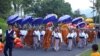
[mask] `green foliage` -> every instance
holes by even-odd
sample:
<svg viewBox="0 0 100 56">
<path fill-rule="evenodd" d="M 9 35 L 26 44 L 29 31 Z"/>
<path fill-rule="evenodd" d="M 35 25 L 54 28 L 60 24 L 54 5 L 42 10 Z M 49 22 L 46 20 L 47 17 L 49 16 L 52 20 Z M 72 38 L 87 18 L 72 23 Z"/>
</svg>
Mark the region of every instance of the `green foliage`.
<svg viewBox="0 0 100 56">
<path fill-rule="evenodd" d="M 71 9 L 71 5 L 69 3 L 65 3 L 64 0 L 32 0 L 30 1 L 28 0 L 28 2 L 24 1 L 25 7 L 25 12 L 27 13 L 31 12 L 35 14 L 35 16 L 41 16 L 39 17 L 43 16 L 42 17 L 46 15 L 47 14 L 51 13 L 55 13 L 59 16 L 61 16 L 65 14 L 67 14 L 71 15 L 72 14 Z M 25 4 L 25 2 L 26 2 L 26 3 Z M 30 5 L 30 6 L 29 7 L 29 5 Z"/>
<path fill-rule="evenodd" d="M 9 13 L 11 9 L 11 2 L 10 4 L 11 0 L 0 0 L 0 17 L 6 18 Z"/>
<path fill-rule="evenodd" d="M 3 30 L 4 33 L 7 28 L 7 25 L 5 20 L 1 18 L 0 19 L 0 26 Z"/>
</svg>

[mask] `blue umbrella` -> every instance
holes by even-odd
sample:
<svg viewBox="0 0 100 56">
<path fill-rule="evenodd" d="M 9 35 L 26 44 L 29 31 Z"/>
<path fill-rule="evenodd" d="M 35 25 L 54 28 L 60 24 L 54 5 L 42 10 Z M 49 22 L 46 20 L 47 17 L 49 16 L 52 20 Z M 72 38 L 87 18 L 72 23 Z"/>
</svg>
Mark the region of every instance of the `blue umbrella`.
<svg viewBox="0 0 100 56">
<path fill-rule="evenodd" d="M 8 17 L 7 22 L 9 24 L 10 24 L 18 18 L 18 15 L 12 15 Z"/>
<path fill-rule="evenodd" d="M 85 22 L 81 22 L 77 24 L 78 29 L 79 28 L 81 28 L 85 27 L 86 23 Z"/>
<path fill-rule="evenodd" d="M 60 17 L 58 21 L 60 24 L 60 22 L 65 23 L 70 23 L 72 20 L 71 16 L 67 15 L 64 15 Z"/>
<path fill-rule="evenodd" d="M 80 17 L 76 18 L 72 20 L 72 24 L 77 24 L 83 21 L 84 20 Z"/>
<path fill-rule="evenodd" d="M 35 18 L 35 20 L 33 20 L 33 24 L 36 25 L 41 25 L 43 22 L 43 18 L 39 17 L 41 18 Z"/>
<path fill-rule="evenodd" d="M 57 15 L 55 14 L 48 14 L 44 19 L 43 23 L 46 24 L 49 22 L 51 22 L 56 23 L 58 19 L 57 20 Z"/>
<path fill-rule="evenodd" d="M 32 17 L 31 16 L 27 16 L 23 19 L 22 20 L 22 24 L 24 24 L 29 23 L 32 19 Z"/>
</svg>

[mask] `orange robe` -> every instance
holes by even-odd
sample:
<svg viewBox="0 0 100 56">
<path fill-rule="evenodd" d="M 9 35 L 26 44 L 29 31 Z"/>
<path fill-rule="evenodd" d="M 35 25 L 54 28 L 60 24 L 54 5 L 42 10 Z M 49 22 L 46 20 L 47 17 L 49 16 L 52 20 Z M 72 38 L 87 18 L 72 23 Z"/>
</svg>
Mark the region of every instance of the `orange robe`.
<svg viewBox="0 0 100 56">
<path fill-rule="evenodd" d="M 77 28 L 76 32 L 77 32 L 76 42 L 78 43 L 80 39 L 79 34 L 79 30 Z"/>
<path fill-rule="evenodd" d="M 94 40 L 96 36 L 95 37 L 96 33 L 95 31 L 89 31 L 88 33 L 89 37 L 88 38 L 88 42 L 90 42 L 90 43 L 94 41 L 92 40 Z"/>
<path fill-rule="evenodd" d="M 61 29 L 62 37 L 63 40 L 66 45 L 68 43 L 68 39 L 67 36 L 69 31 L 66 29 Z"/>
<path fill-rule="evenodd" d="M 18 29 L 15 30 L 16 34 L 16 37 L 20 38 L 20 30 Z"/>
<path fill-rule="evenodd" d="M 43 47 L 44 49 L 48 49 L 49 48 L 51 44 L 52 32 L 53 31 L 51 31 L 48 29 L 47 28 L 45 35 L 44 36 L 43 43 Z"/>
<path fill-rule="evenodd" d="M 25 42 L 28 46 L 32 46 L 33 44 L 33 29 L 29 29 L 27 35 L 26 35 L 24 40 Z"/>
</svg>

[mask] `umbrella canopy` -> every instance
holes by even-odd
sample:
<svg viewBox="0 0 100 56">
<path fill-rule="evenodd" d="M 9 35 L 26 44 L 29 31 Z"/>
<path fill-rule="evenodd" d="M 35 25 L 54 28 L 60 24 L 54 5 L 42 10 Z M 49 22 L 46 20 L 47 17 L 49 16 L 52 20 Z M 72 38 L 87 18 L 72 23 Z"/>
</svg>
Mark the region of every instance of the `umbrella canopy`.
<svg viewBox="0 0 100 56">
<path fill-rule="evenodd" d="M 81 22 L 77 24 L 77 26 L 78 28 L 82 28 L 86 26 L 86 23 L 85 22 Z"/>
<path fill-rule="evenodd" d="M 77 24 L 83 21 L 84 20 L 80 17 L 76 18 L 72 20 L 72 24 Z"/>
<path fill-rule="evenodd" d="M 32 23 L 34 25 L 41 25 L 43 22 L 43 18 L 39 17 L 40 18 L 35 18 Z"/>
<path fill-rule="evenodd" d="M 92 23 L 93 21 L 93 19 L 89 18 L 88 17 L 85 21 L 88 23 Z"/>
<path fill-rule="evenodd" d="M 70 15 L 64 15 L 60 17 L 58 21 L 60 24 L 60 22 L 65 23 L 70 23 L 72 20 Z"/>
<path fill-rule="evenodd" d="M 18 15 L 12 15 L 8 17 L 7 22 L 8 24 L 12 24 L 12 22 L 14 22 L 18 17 Z"/>
<path fill-rule="evenodd" d="M 56 23 L 58 19 L 57 20 L 57 15 L 55 14 L 48 14 L 44 19 L 43 23 L 46 24 L 49 22 L 51 22 Z"/>
<path fill-rule="evenodd" d="M 32 17 L 31 16 L 27 16 L 23 19 L 22 20 L 22 24 L 30 23 L 31 20 L 32 22 Z"/>
</svg>

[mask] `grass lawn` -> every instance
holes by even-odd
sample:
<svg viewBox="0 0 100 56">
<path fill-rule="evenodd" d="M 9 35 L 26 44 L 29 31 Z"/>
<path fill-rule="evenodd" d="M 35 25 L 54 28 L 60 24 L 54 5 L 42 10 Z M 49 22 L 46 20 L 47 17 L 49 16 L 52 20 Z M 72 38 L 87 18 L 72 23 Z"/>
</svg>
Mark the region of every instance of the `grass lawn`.
<svg viewBox="0 0 100 56">
<path fill-rule="evenodd" d="M 92 52 L 92 50 L 88 50 L 88 51 L 82 53 L 80 56 L 90 56 L 91 52 Z M 99 45 L 99 53 L 100 51 L 100 43 Z"/>
</svg>

